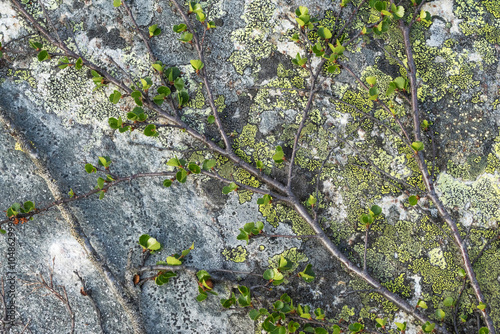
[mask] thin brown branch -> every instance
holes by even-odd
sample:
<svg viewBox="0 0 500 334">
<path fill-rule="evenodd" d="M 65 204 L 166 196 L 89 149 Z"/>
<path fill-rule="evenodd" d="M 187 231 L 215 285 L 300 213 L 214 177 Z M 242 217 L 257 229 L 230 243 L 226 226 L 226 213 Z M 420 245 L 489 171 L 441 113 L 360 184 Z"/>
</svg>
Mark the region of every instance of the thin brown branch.
<svg viewBox="0 0 500 334">
<path fill-rule="evenodd" d="M 447 210 L 435 191 L 422 151 L 415 154 L 419 169 L 422 174 L 424 184 L 428 192 L 428 196 L 437 209 L 440 215 L 447 224 L 451 231 L 454 243 L 459 249 L 468 278 L 478 301 L 488 305 L 486 300 L 483 295 L 471 263 L 466 245 L 462 239 L 456 223 Z M 413 128 L 415 141 L 421 141 L 420 114 L 417 92 L 416 66 L 414 61 L 412 48 L 410 40 L 410 27 L 405 25 L 404 20 L 399 20 L 399 27 L 403 35 L 404 45 L 404 49 L 407 59 L 409 69 L 408 74 L 410 85 L 411 100 L 412 102 L 411 107 L 413 119 Z M 491 334 L 496 334 L 496 330 L 489 313 L 489 306 L 482 312 L 486 324 Z"/>
</svg>

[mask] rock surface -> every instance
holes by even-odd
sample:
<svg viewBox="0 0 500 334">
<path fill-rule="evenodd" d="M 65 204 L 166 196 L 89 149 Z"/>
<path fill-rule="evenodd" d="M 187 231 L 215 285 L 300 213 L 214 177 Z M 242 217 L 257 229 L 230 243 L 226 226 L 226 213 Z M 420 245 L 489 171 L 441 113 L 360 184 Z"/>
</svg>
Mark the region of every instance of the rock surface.
<svg viewBox="0 0 500 334">
<path fill-rule="evenodd" d="M 244 223 L 263 221 L 268 235 L 312 235 L 312 230 L 294 211 L 276 202 L 270 207 L 256 205 L 258 196 L 243 191 L 222 195 L 222 184 L 206 177 L 189 177 L 186 183 L 163 188 L 163 178 L 141 178 L 112 188 L 101 201 L 95 196 L 71 203 L 70 209 L 100 255 L 119 281 L 125 281 L 130 249 L 134 266 L 141 262 L 140 234 L 148 234 L 160 241 L 164 248 L 146 261 L 149 266 L 195 244 L 184 264 L 214 273 L 217 295 L 199 303 L 196 276 L 182 271 L 166 285 L 156 286 L 152 280 L 136 289 L 147 333 L 256 333 L 261 329 L 242 309 L 222 309 L 219 298 L 228 298 L 238 284 L 256 287 L 251 293 L 273 302 L 285 291 L 298 303 L 324 308 L 330 321 L 362 321 L 372 329 L 376 317 L 387 317 L 396 322 L 409 321 L 409 333 L 418 333 L 420 324 L 373 292 L 345 293 L 368 288 L 365 283 L 346 273 L 313 238 L 254 238 L 249 244 L 236 238 Z M 333 241 L 353 262 L 362 266 L 365 233 L 358 224 L 359 216 L 375 203 L 383 208 L 383 217 L 373 224 L 367 257 L 368 271 L 414 306 L 420 298 L 427 301 L 430 316 L 446 297 L 456 297 L 462 283 L 455 278 L 462 262 L 444 224 L 431 222 L 424 214 L 408 205 L 408 194 L 385 177 L 358 167 L 362 161 L 354 158 L 361 149 L 379 168 L 419 188 L 422 184 L 411 154 L 396 136 L 377 124 L 359 119 L 362 115 L 325 95 L 318 94 L 297 155 L 298 170 L 291 187 L 302 201 L 316 191 L 316 177 L 324 160 L 328 158 L 319 182 L 321 223 Z M 434 18 L 430 27 L 416 26 L 412 36 L 419 81 L 419 101 L 425 117 L 433 124 L 427 135 L 426 152 L 429 165 L 433 165 L 430 138 L 435 138 L 436 189 L 468 239 L 471 258 L 496 235 L 500 218 L 500 62 L 500 9 L 496 0 L 438 0 L 424 5 Z M 46 44 L 15 11 L 9 1 L 0 2 L 0 41 L 12 48 L 24 51 L 0 60 L 0 110 L 28 141 L 62 193 L 83 194 L 95 188 L 97 175 L 84 172 L 85 163 L 97 164 L 98 156 L 109 156 L 113 162 L 111 171 L 119 176 L 170 170 L 164 163 L 176 155 L 196 162 L 211 157 L 206 151 L 186 151 L 197 144 L 177 129 L 161 128 L 159 138 L 146 137 L 139 132 L 119 133 L 110 129 L 107 118 L 123 116 L 135 106 L 128 98 L 115 105 L 109 102 L 112 86 L 95 90 L 89 70 L 57 69 L 58 57 L 40 63 L 27 45 L 29 40 Z M 328 1 L 212 0 L 206 8 L 218 27 L 207 35 L 207 69 L 226 132 L 231 133 L 237 153 L 264 163 L 264 171 L 283 182 L 286 170 L 272 162 L 275 146 L 282 145 L 287 157 L 307 99 L 300 90 L 308 86 L 308 74 L 290 63 L 300 48 L 290 40 L 292 25 L 282 17 L 304 4 L 328 26 L 334 25 L 338 4 Z M 76 333 L 133 333 L 133 329 L 121 305 L 115 299 L 103 274 L 97 269 L 57 209 L 53 209 L 24 224 L 3 226 L 10 234 L 0 241 L 0 272 L 8 289 L 16 289 L 9 301 L 15 302 L 16 317 L 36 333 L 67 333 L 71 322 L 64 305 L 54 296 L 29 284 L 53 271 L 53 283 L 65 287 L 76 319 Z M 149 56 L 123 7 L 116 9 L 109 0 L 43 1 L 63 41 L 121 79 L 151 77 L 159 84 L 149 64 Z M 192 100 L 182 113 L 186 122 L 212 138 L 219 138 L 216 126 L 205 121 L 211 111 L 201 84 L 188 61 L 198 58 L 192 46 L 181 44 L 171 28 L 182 21 L 166 1 L 136 0 L 129 4 L 142 31 L 156 22 L 163 33 L 151 39 L 152 50 L 162 63 L 181 68 Z M 55 201 L 46 181 L 38 175 L 37 167 L 5 127 L 0 132 L 0 209 L 5 210 L 15 202 L 34 201 L 38 208 Z M 389 54 L 365 37 L 348 49 L 346 60 L 359 77 L 376 76 L 381 89 L 404 71 Z M 493 242 L 474 266 L 496 325 L 500 330 L 500 253 L 497 242 Z M 288 256 L 301 270 L 311 262 L 317 279 L 310 285 L 295 277 L 272 291 L 260 288 L 267 282 L 250 274 L 222 273 L 218 269 L 261 274 L 275 264 L 280 255 Z M 357 90 L 358 84 L 345 72 L 328 77 L 323 86 L 341 99 L 367 112 L 373 103 Z M 217 167 L 221 175 L 255 186 L 261 183 L 219 158 Z M 400 35 L 392 34 L 382 40 L 390 54 L 403 59 Z M 100 320 L 90 299 L 80 293 L 81 284 L 75 272 L 84 278 L 101 313 Z M 27 1 L 27 11 L 42 19 L 40 4 Z M 472 313 L 475 299 L 463 298 L 459 309 Z M 405 118 L 404 100 L 397 98 L 397 112 Z M 474 319 L 463 325 L 466 332 L 476 330 Z M 384 110 L 377 110 L 376 118 L 391 120 Z M 126 76 L 112 64 L 111 59 L 128 71 Z M 437 220 L 436 209 L 430 208 L 431 220 Z M 12 252 L 16 264 L 8 262 Z M 13 329 L 21 333 L 23 325 Z"/>
</svg>

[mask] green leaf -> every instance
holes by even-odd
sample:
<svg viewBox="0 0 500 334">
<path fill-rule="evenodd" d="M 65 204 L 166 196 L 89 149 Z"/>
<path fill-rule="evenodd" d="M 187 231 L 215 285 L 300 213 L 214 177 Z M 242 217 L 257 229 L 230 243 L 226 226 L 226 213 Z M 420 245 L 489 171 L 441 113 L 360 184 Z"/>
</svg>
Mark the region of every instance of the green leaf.
<svg viewBox="0 0 500 334">
<path fill-rule="evenodd" d="M 417 152 L 420 151 L 422 151 L 424 148 L 424 144 L 421 142 L 420 141 L 416 141 L 411 144 L 412 149 Z"/>
<path fill-rule="evenodd" d="M 436 317 L 442 321 L 443 321 L 446 315 L 446 313 L 441 309 L 437 309 L 435 312 Z"/>
<path fill-rule="evenodd" d="M 307 265 L 304 270 L 305 271 L 299 272 L 298 276 L 299 275 L 306 283 L 311 283 L 315 278 L 315 274 L 313 270 L 312 271 L 312 266 L 311 264 L 307 264 Z"/>
<path fill-rule="evenodd" d="M 29 43 L 31 47 L 37 50 L 37 51 L 41 51 L 39 50 L 42 49 L 43 45 L 42 44 L 38 42 L 34 42 L 30 41 Z"/>
<path fill-rule="evenodd" d="M 264 165 L 262 161 L 258 160 L 256 162 L 256 167 L 261 170 L 264 168 Z"/>
<path fill-rule="evenodd" d="M 377 100 L 378 98 L 379 91 L 377 87 L 371 87 L 369 90 L 370 100 Z"/>
<path fill-rule="evenodd" d="M 381 319 L 382 318 L 377 318 L 375 319 L 376 323 L 376 327 L 379 328 L 385 329 L 385 327 L 387 323 L 387 318 Z"/>
<path fill-rule="evenodd" d="M 376 84 L 377 80 L 375 76 L 370 76 L 366 78 L 367 83 L 371 86 L 374 86 Z"/>
<path fill-rule="evenodd" d="M 147 115 L 143 112 L 145 111 L 140 107 L 135 107 L 132 111 L 132 112 L 127 113 L 127 119 L 134 121 L 142 122 L 146 120 L 147 119 Z"/>
<path fill-rule="evenodd" d="M 165 99 L 165 95 L 163 94 L 158 94 L 160 95 L 156 95 L 153 99 L 153 101 L 156 105 L 161 106 L 163 103 Z"/>
<path fill-rule="evenodd" d="M 142 87 L 144 91 L 147 91 L 152 85 L 153 84 L 151 78 L 149 77 L 145 77 L 140 79 L 141 82 L 143 87 Z M 141 96 L 142 98 L 142 93 Z"/>
<path fill-rule="evenodd" d="M 159 29 L 157 24 L 155 24 L 149 27 L 149 36 L 151 37 L 159 35 L 161 33 L 161 29 L 160 28 Z"/>
<path fill-rule="evenodd" d="M 325 329 L 321 327 L 317 327 L 314 329 L 314 333 L 317 334 L 328 334 L 328 331 Z"/>
<path fill-rule="evenodd" d="M 106 168 L 109 167 L 112 161 L 111 161 L 110 157 L 106 156 L 102 157 L 98 157 L 98 163 L 101 167 L 102 166 Z"/>
<path fill-rule="evenodd" d="M 207 24 L 207 29 L 212 29 L 216 28 L 216 25 L 214 21 L 209 21 Z"/>
<path fill-rule="evenodd" d="M 199 174 L 201 171 L 201 169 L 197 164 L 193 163 L 189 163 L 188 168 L 191 172 L 195 174 Z"/>
<path fill-rule="evenodd" d="M 489 329 L 487 327 L 483 327 L 479 329 L 478 334 L 489 334 Z"/>
<path fill-rule="evenodd" d="M 279 300 L 274 303 L 273 304 L 274 309 L 277 311 L 281 310 L 284 306 L 284 303 L 280 300 Z"/>
<path fill-rule="evenodd" d="M 394 82 L 390 82 L 388 86 L 388 88 L 386 92 L 386 96 L 390 96 L 393 92 L 394 93 L 397 88 L 396 84 Z"/>
<path fill-rule="evenodd" d="M 206 159 L 208 160 L 204 160 L 202 168 L 207 171 L 213 169 L 216 165 L 216 160 L 212 159 Z"/>
<path fill-rule="evenodd" d="M 153 124 L 149 124 L 144 130 L 144 134 L 149 137 L 154 136 L 154 137 L 158 136 L 158 131 L 157 133 L 156 126 Z"/>
<path fill-rule="evenodd" d="M 50 57 L 47 51 L 45 50 L 43 50 L 39 52 L 37 57 L 40 62 L 45 60 L 50 59 Z"/>
<path fill-rule="evenodd" d="M 404 90 L 406 86 L 406 79 L 400 76 L 401 77 L 398 77 L 393 81 L 396 86 L 397 89 Z"/>
<path fill-rule="evenodd" d="M 314 312 L 315 315 L 317 320 L 323 320 L 325 318 L 325 314 L 323 310 L 321 308 L 317 308 Z"/>
<path fill-rule="evenodd" d="M 166 187 L 170 187 L 172 184 L 172 180 L 168 179 L 165 179 L 163 182 L 163 186 Z"/>
<path fill-rule="evenodd" d="M 289 270 L 293 267 L 293 262 L 289 259 L 281 255 L 279 262 L 279 266 L 278 267 L 280 271 L 284 271 Z"/>
<path fill-rule="evenodd" d="M 423 309 L 427 309 L 428 307 L 425 301 L 424 301 L 420 299 L 419 300 L 417 303 L 417 308 L 419 307 Z"/>
<path fill-rule="evenodd" d="M 305 65 L 307 62 L 307 58 L 302 58 L 298 52 L 296 56 L 293 60 L 292 58 L 292 63 L 298 66 L 305 67 Z"/>
<path fill-rule="evenodd" d="M 152 237 L 148 236 L 150 235 L 144 234 L 139 237 L 139 243 L 138 241 L 139 245 L 140 245 L 145 249 L 147 249 L 147 244 L 148 240 Z"/>
<path fill-rule="evenodd" d="M 184 43 L 189 43 L 191 42 L 193 38 L 193 34 L 192 34 L 188 32 L 183 32 L 178 40 Z"/>
<path fill-rule="evenodd" d="M 136 90 L 130 94 L 132 98 L 133 98 L 135 102 L 138 106 L 142 106 L 143 105 L 142 98 L 142 94 L 141 92 Z"/>
<path fill-rule="evenodd" d="M 312 195 L 310 195 L 307 201 L 307 204 L 312 207 L 314 207 L 315 203 L 316 205 L 317 199 Z"/>
<path fill-rule="evenodd" d="M 264 279 L 269 281 L 270 280 L 274 279 L 274 270 L 272 269 L 268 269 L 264 272 L 263 277 Z"/>
<path fill-rule="evenodd" d="M 200 302 L 204 300 L 208 297 L 207 293 L 206 292 L 204 293 L 200 293 L 196 298 L 197 301 Z"/>
<path fill-rule="evenodd" d="M 362 324 L 358 323 L 352 323 L 354 324 L 350 324 L 348 328 L 351 332 L 352 333 L 357 333 L 361 332 L 364 328 L 364 326 Z"/>
<path fill-rule="evenodd" d="M 60 64 L 62 65 L 57 66 L 61 69 L 63 69 L 69 66 L 69 62 L 68 57 L 64 56 L 65 57 L 60 58 L 58 62 Z"/>
<path fill-rule="evenodd" d="M 334 73 L 338 73 L 340 71 L 340 67 L 337 65 L 329 65 L 327 69 L 329 73 L 334 74 Z"/>
<path fill-rule="evenodd" d="M 83 62 L 82 58 L 78 58 L 76 62 L 75 63 L 75 69 L 79 70 L 80 69 L 83 67 Z"/>
<path fill-rule="evenodd" d="M 23 207 L 24 205 L 24 213 L 28 213 L 33 210 L 35 209 L 35 204 L 31 201 L 25 201 Z"/>
<path fill-rule="evenodd" d="M 460 316 L 460 320 L 463 324 L 464 323 L 467 321 L 467 316 L 463 314 L 461 315 Z"/>
<path fill-rule="evenodd" d="M 341 328 L 337 325 L 333 325 L 332 330 L 333 330 L 332 334 L 341 334 Z"/>
<path fill-rule="evenodd" d="M 237 240 L 241 240 L 246 241 L 247 245 L 249 244 L 249 234 L 242 229 L 239 230 L 242 231 L 238 234 L 237 239 Z"/>
<path fill-rule="evenodd" d="M 185 105 L 189 102 L 189 95 L 187 91 L 183 89 L 183 90 L 178 91 L 178 95 L 177 96 L 179 103 L 179 107 L 181 107 Z"/>
<path fill-rule="evenodd" d="M 409 202 L 410 205 L 413 206 L 417 205 L 418 204 L 418 200 L 417 196 L 413 195 L 408 198 Z"/>
<path fill-rule="evenodd" d="M 162 73 L 163 73 L 164 66 L 163 65 L 161 61 L 156 61 L 156 62 L 152 64 L 152 67 L 161 74 Z"/>
<path fill-rule="evenodd" d="M 211 124 L 215 122 L 215 117 L 213 115 L 209 115 L 207 119 L 207 123 Z"/>
<path fill-rule="evenodd" d="M 276 163 L 280 163 L 284 161 L 284 153 L 281 146 L 277 146 L 276 149 L 274 156 L 273 154 L 273 159 Z"/>
<path fill-rule="evenodd" d="M 197 72 L 203 68 L 204 66 L 203 62 L 200 60 L 191 60 L 190 62 L 192 66 Z"/>
<path fill-rule="evenodd" d="M 406 322 L 402 323 L 395 322 L 396 327 L 397 325 L 398 330 L 402 332 L 403 331 L 405 331 L 407 327 L 407 323 Z"/>
<path fill-rule="evenodd" d="M 198 281 L 201 281 L 211 279 L 211 277 L 209 273 L 207 271 L 203 270 L 199 270 L 196 275 L 197 275 Z"/>
<path fill-rule="evenodd" d="M 0 234 L 5 234 L 8 232 L 6 230 L 0 229 Z M 0 59 L 1 57 L 1 51 L 0 53 Z"/>
<path fill-rule="evenodd" d="M 374 217 L 372 215 L 368 214 L 362 214 L 361 218 L 360 219 L 361 223 L 367 226 L 368 226 L 373 223 L 374 219 Z"/>
<path fill-rule="evenodd" d="M 102 178 L 100 176 L 97 180 L 97 186 L 99 189 L 103 189 L 105 182 L 106 181 Z"/>
<path fill-rule="evenodd" d="M 93 165 L 88 163 L 88 164 L 85 165 L 85 171 L 90 174 L 96 172 L 97 172 L 97 170 Z"/>
<path fill-rule="evenodd" d="M 486 311 L 485 310 L 487 306 L 485 303 L 481 302 L 477 305 L 477 308 L 482 311 Z"/>
<path fill-rule="evenodd" d="M 68 193 L 69 197 L 72 198 L 75 196 L 74 192 L 70 187 L 70 191 Z"/>
<path fill-rule="evenodd" d="M 454 305 L 454 299 L 452 297 L 448 297 L 444 299 L 443 305 L 446 307 L 453 307 Z"/>
<path fill-rule="evenodd" d="M 118 129 L 122 127 L 123 122 L 120 116 L 118 119 L 112 117 L 108 119 L 108 123 L 111 128 L 114 129 Z"/>
<path fill-rule="evenodd" d="M 374 216 L 376 217 L 380 215 L 382 212 L 382 208 L 377 205 L 373 205 L 370 209 L 370 213 Z"/>
<path fill-rule="evenodd" d="M 186 24 L 180 23 L 182 24 L 174 25 L 173 30 L 176 33 L 180 33 L 186 31 L 187 27 Z"/>
<path fill-rule="evenodd" d="M 299 323 L 292 320 L 290 320 L 288 324 L 288 330 L 290 333 L 294 333 L 300 326 L 300 324 Z"/>
<path fill-rule="evenodd" d="M 104 191 L 100 191 L 99 194 L 99 200 L 102 200 L 105 196 L 105 192 Z"/>
<path fill-rule="evenodd" d="M 324 27 L 319 27 L 317 32 L 320 37 L 324 39 L 328 39 L 332 38 L 332 34 L 330 30 L 328 28 Z"/>
<path fill-rule="evenodd" d="M 174 84 L 174 81 L 179 77 L 181 73 L 179 69 L 176 67 L 170 67 L 165 71 L 165 75 L 170 84 Z"/>
<path fill-rule="evenodd" d="M 177 266 L 182 264 L 182 261 L 177 258 L 173 256 L 168 256 L 166 260 L 167 264 L 173 266 Z"/>
<path fill-rule="evenodd" d="M 157 90 L 158 94 L 163 96 L 163 100 L 164 99 L 171 94 L 171 91 L 168 87 L 164 86 L 159 86 Z"/>
<path fill-rule="evenodd" d="M 422 328 L 425 334 L 426 333 L 430 333 L 434 330 L 435 324 L 436 323 L 430 323 L 428 320 L 423 326 L 422 324 Z"/>
<path fill-rule="evenodd" d="M 175 79 L 174 85 L 177 90 L 179 90 L 179 91 L 184 89 L 185 84 L 183 79 L 179 77 L 180 78 Z"/>
<path fill-rule="evenodd" d="M 114 91 L 109 97 L 110 102 L 114 104 L 117 104 L 119 101 L 121 97 L 121 93 L 119 91 L 115 90 Z"/>
<path fill-rule="evenodd" d="M 461 267 L 458 271 L 458 275 L 462 278 L 465 278 L 467 275 L 466 271 L 462 268 Z"/>
<path fill-rule="evenodd" d="M 272 199 L 272 197 L 270 195 L 266 194 L 261 198 L 257 199 L 257 204 L 261 205 L 265 205 L 266 206 L 271 203 Z"/>
<path fill-rule="evenodd" d="M 121 0 L 113 0 L 113 5 L 114 7 L 118 7 L 122 5 L 122 4 Z"/>
<path fill-rule="evenodd" d="M 238 186 L 233 182 L 232 182 L 227 186 L 223 187 L 222 193 L 227 194 L 238 189 Z"/>
<path fill-rule="evenodd" d="M 181 183 L 185 183 L 187 179 L 187 174 L 186 170 L 182 169 L 176 173 L 176 177 L 177 181 Z"/>
<path fill-rule="evenodd" d="M 261 315 L 259 311 L 255 309 L 253 309 L 249 312 L 249 316 L 253 321 L 254 319 L 254 321 L 258 319 Z"/>
<path fill-rule="evenodd" d="M 196 11 L 195 14 L 196 12 L 197 19 L 199 22 L 204 23 L 206 18 L 206 16 L 203 11 L 199 10 L 201 11 Z"/>
<path fill-rule="evenodd" d="M 184 160 L 179 160 L 176 156 L 175 158 L 171 158 L 167 163 L 168 166 L 177 167 L 183 167 L 185 163 L 183 165 Z"/>
<path fill-rule="evenodd" d="M 404 14 L 405 14 L 405 10 L 403 6 L 397 6 L 396 8 L 396 5 L 392 4 L 391 8 L 394 15 L 397 19 L 403 18 Z"/>
<path fill-rule="evenodd" d="M 146 248 L 152 251 L 156 251 L 161 249 L 161 245 L 156 239 L 151 237 L 147 241 L 147 246 Z"/>
</svg>

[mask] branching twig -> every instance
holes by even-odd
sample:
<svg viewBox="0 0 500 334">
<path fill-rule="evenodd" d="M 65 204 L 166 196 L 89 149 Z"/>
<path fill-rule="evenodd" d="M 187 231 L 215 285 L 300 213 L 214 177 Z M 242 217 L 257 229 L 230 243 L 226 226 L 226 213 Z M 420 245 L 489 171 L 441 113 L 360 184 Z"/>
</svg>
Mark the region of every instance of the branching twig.
<svg viewBox="0 0 500 334">
<path fill-rule="evenodd" d="M 36 286 L 35 290 L 40 289 L 45 289 L 49 291 L 52 295 L 61 301 L 67 310 L 70 316 L 71 320 L 71 326 L 70 333 L 73 334 L 75 327 L 75 315 L 70 304 L 65 287 L 61 285 L 54 285 L 53 280 L 53 265 L 50 269 L 49 275 L 50 279 L 48 283 L 40 272 L 38 275 L 38 281 L 28 284 Z"/>
</svg>

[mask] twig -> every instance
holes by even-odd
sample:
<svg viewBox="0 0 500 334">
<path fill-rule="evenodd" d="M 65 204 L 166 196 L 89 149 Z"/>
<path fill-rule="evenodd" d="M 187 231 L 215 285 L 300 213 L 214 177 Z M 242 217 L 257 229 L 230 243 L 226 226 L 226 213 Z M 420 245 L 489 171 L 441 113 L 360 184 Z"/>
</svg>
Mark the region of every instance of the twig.
<svg viewBox="0 0 500 334">
<path fill-rule="evenodd" d="M 89 288 L 88 288 L 84 279 L 80 275 L 77 271 L 74 271 L 75 275 L 77 276 L 80 281 L 82 286 L 80 291 L 83 296 L 87 296 L 91 302 L 95 312 L 96 312 L 96 320 L 98 325 L 101 330 L 102 333 L 104 333 L 103 327 L 102 316 L 101 312 L 97 304 L 97 303 L 92 295 L 93 291 Z"/>
<path fill-rule="evenodd" d="M 41 273 L 38 274 L 38 281 L 29 285 L 34 285 L 40 288 L 48 290 L 51 294 L 61 301 L 67 310 L 70 316 L 71 320 L 71 326 L 70 333 L 73 334 L 75 327 L 75 315 L 72 309 L 67 295 L 66 288 L 61 285 L 54 285 L 52 279 L 52 274 L 53 268 L 51 266 L 49 276 L 50 278 L 49 283 L 46 282 Z"/>
<path fill-rule="evenodd" d="M 367 271 L 366 263 L 367 253 L 368 242 L 369 232 L 369 227 L 366 227 L 365 241 L 364 252 L 363 265 L 363 269 L 366 273 Z"/>
<path fill-rule="evenodd" d="M 435 191 L 422 151 L 419 151 L 415 156 L 419 169 L 422 174 L 423 182 L 428 192 L 428 197 L 436 207 L 440 215 L 447 224 L 451 231 L 455 245 L 459 248 L 460 252 L 468 278 L 478 301 L 487 305 L 487 302 L 482 293 L 470 260 L 468 251 L 461 237 L 456 223 L 447 210 Z M 418 104 L 417 87 L 417 81 L 416 76 L 417 72 L 410 40 L 410 30 L 412 21 L 408 27 L 401 18 L 399 21 L 399 27 L 403 35 L 404 48 L 408 64 L 408 75 L 410 83 L 411 102 L 411 108 L 413 116 L 413 123 L 414 137 L 415 141 L 421 141 L 421 132 L 419 116 L 420 112 Z M 491 334 L 497 334 L 487 306 L 483 313 L 486 324 Z M 421 5 L 426 2 L 422 1 Z"/>
</svg>

